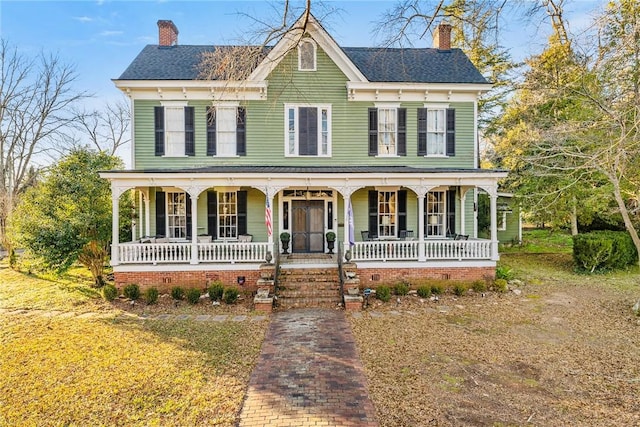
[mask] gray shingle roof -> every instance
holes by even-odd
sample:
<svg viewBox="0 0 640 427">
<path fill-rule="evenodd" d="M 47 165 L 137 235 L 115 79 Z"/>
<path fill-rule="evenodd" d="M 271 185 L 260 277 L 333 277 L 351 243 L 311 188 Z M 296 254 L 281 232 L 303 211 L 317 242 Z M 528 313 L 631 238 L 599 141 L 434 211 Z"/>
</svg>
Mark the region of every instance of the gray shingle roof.
<svg viewBox="0 0 640 427">
<path fill-rule="evenodd" d="M 341 48 L 349 58 L 371 82 L 448 83 L 466 83 L 487 84 L 486 80 L 459 48 L 446 51 L 430 48 L 391 49 L 375 48 L 347 48 Z M 118 80 L 193 80 L 198 78 L 197 66 L 201 59 L 201 53 L 214 50 L 215 46 L 191 45 L 181 45 L 169 47 L 160 47 L 156 45 L 147 45 L 122 74 Z"/>
</svg>

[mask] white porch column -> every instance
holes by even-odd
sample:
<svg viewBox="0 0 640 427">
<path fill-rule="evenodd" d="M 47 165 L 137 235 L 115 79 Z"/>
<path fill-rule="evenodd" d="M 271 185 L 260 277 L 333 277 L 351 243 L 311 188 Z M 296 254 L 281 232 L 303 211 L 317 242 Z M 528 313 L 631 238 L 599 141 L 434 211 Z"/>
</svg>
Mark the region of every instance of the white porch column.
<svg viewBox="0 0 640 427">
<path fill-rule="evenodd" d="M 149 192 L 147 191 L 148 192 L 144 195 L 145 217 L 145 235 L 147 236 L 151 236 L 150 223 L 150 203 Z"/>
<path fill-rule="evenodd" d="M 199 264 L 198 253 L 198 237 L 197 233 L 198 217 L 198 204 L 199 192 L 193 194 L 190 193 L 191 199 L 191 219 L 192 223 L 191 226 L 192 230 L 191 231 L 192 240 L 191 259 L 190 264 Z"/>
<path fill-rule="evenodd" d="M 143 192 L 139 190 L 138 205 L 138 219 L 137 217 L 138 224 L 137 224 L 139 228 L 138 229 L 139 233 L 138 234 L 140 237 L 145 236 L 149 236 L 145 232 L 143 220 L 144 200 Z"/>
<path fill-rule="evenodd" d="M 492 252 L 492 260 L 499 260 L 498 248 L 497 227 L 497 188 L 493 187 L 489 193 L 490 201 L 491 232 Z"/>
<path fill-rule="evenodd" d="M 424 241 L 424 230 L 425 226 L 424 219 L 424 208 L 425 194 L 417 194 L 418 202 L 418 257 L 418 261 L 426 261 L 426 255 Z"/>
<path fill-rule="evenodd" d="M 461 187 L 460 190 L 460 207 L 461 205 L 460 214 L 460 234 L 466 235 L 466 197 L 469 190 Z"/>
<path fill-rule="evenodd" d="M 350 199 L 352 193 L 347 191 L 347 192 L 342 193 L 343 199 L 343 247 L 345 251 L 350 249 L 349 228 L 349 206 L 351 202 Z"/>
<path fill-rule="evenodd" d="M 119 200 L 121 193 L 120 188 L 114 187 L 113 184 L 111 188 L 112 192 L 112 235 L 111 258 L 111 265 L 115 266 L 119 265 L 119 254 L 118 250 L 119 242 Z"/>
</svg>

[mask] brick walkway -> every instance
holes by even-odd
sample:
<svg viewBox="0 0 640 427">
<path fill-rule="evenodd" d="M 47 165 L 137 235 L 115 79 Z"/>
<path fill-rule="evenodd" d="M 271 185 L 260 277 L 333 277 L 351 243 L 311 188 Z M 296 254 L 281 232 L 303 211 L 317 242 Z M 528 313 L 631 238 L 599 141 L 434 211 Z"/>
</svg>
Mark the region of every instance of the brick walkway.
<svg viewBox="0 0 640 427">
<path fill-rule="evenodd" d="M 270 426 L 348 426 L 369 427 L 377 426 L 374 408 L 368 396 L 365 379 L 352 334 L 342 310 L 301 309 L 274 313 L 264 341 L 258 363 L 251 376 L 248 393 L 242 409 L 239 427 Z"/>
</svg>

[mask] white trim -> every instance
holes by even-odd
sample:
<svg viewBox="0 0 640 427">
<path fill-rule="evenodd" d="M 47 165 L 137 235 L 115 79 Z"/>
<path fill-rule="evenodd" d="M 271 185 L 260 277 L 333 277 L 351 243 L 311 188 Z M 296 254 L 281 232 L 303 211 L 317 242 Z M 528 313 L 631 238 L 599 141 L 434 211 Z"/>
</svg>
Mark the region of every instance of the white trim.
<svg viewBox="0 0 640 427">
<path fill-rule="evenodd" d="M 383 262 L 378 260 L 376 261 L 357 261 L 358 269 L 374 268 L 375 269 L 395 269 L 418 268 L 444 268 L 487 267 L 496 267 L 496 261 L 490 260 L 479 260 L 459 261 L 455 260 L 449 261 L 396 261 L 389 261 Z"/>
<path fill-rule="evenodd" d="M 476 100 L 473 105 L 474 105 L 474 137 L 473 141 L 474 145 L 474 167 L 477 168 L 479 167 L 479 139 L 478 116 L 478 104 Z"/>
<path fill-rule="evenodd" d="M 346 84 L 348 101 L 384 102 L 433 102 L 438 103 L 471 102 L 477 101 L 480 95 L 490 90 L 492 86 L 488 84 L 446 83 L 419 83 L 397 82 L 364 82 L 348 81 Z"/>
<path fill-rule="evenodd" d="M 311 14 L 305 30 L 339 68 L 350 81 L 367 82 L 366 78 L 347 56 L 344 52 L 333 39 Z M 292 49 L 303 35 L 301 29 L 298 29 L 289 31 L 282 37 L 257 68 L 253 71 L 248 80 L 251 81 L 264 81 L 286 55 L 288 51 Z M 299 27 L 302 23 L 303 15 L 299 20 L 295 22 L 291 28 Z"/>
<path fill-rule="evenodd" d="M 397 109 L 401 108 L 401 103 L 399 102 L 375 102 L 374 104 L 375 108 L 390 109 Z"/>
<path fill-rule="evenodd" d="M 284 157 L 321 158 L 328 158 L 332 157 L 332 104 L 319 104 L 297 103 L 284 103 Z M 317 150 L 318 154 L 314 155 L 303 155 L 299 154 L 299 141 L 298 114 L 299 108 L 316 108 L 320 114 L 317 115 Z M 294 127 L 295 131 L 294 144 L 294 153 L 289 153 L 289 110 L 294 108 Z M 322 110 L 327 110 L 327 153 L 322 155 Z"/>
<path fill-rule="evenodd" d="M 259 263 L 210 263 L 193 264 L 164 264 L 160 263 L 156 264 L 121 264 L 113 267 L 113 271 L 116 273 L 127 272 L 160 272 L 205 271 L 232 271 L 236 270 L 240 271 L 249 270 L 259 270 L 263 262 Z"/>
<path fill-rule="evenodd" d="M 450 108 L 450 103 L 437 103 L 425 102 L 422 107 L 428 110 L 431 109 L 438 109 L 440 110 L 445 109 L 445 110 Z"/>
<path fill-rule="evenodd" d="M 236 100 L 240 101 L 253 100 L 263 100 L 267 98 L 268 82 L 264 81 L 240 81 L 194 80 L 112 80 L 117 88 L 122 91 L 133 100 L 160 100 L 183 99 L 187 97 L 191 100 Z"/>
<path fill-rule="evenodd" d="M 170 101 L 161 101 L 160 104 L 163 107 L 184 107 L 188 106 L 188 101 L 177 101 L 174 100 Z"/>
</svg>

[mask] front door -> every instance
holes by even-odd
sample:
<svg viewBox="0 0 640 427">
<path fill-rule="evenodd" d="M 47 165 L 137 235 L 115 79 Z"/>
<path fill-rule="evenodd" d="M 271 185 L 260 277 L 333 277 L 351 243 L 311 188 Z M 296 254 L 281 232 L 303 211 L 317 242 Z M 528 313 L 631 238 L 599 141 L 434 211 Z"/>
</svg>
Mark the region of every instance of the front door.
<svg viewBox="0 0 640 427">
<path fill-rule="evenodd" d="M 297 253 L 320 253 L 324 252 L 324 210 L 325 202 L 322 200 L 309 201 L 305 200 L 292 200 L 292 252 Z"/>
</svg>

